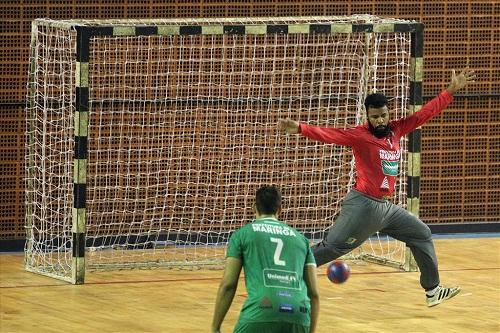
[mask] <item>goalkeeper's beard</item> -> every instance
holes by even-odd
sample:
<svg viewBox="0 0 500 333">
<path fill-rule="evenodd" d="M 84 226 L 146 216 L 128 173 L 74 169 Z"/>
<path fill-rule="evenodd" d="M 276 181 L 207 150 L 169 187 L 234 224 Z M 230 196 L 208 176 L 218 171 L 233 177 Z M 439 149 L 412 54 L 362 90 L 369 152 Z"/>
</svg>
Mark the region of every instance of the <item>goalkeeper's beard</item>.
<svg viewBox="0 0 500 333">
<path fill-rule="evenodd" d="M 391 131 L 389 125 L 380 125 L 374 128 L 370 122 L 368 122 L 369 128 L 371 133 L 378 138 L 383 138 L 389 135 Z"/>
</svg>

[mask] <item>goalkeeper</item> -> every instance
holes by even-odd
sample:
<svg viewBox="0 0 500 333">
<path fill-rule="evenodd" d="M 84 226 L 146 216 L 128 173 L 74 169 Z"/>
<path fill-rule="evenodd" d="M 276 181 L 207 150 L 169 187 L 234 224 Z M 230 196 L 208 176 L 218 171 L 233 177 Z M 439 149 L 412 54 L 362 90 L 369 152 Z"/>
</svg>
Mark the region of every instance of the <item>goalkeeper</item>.
<svg viewBox="0 0 500 333">
<path fill-rule="evenodd" d="M 411 250 L 421 273 L 419 282 L 426 292 L 426 301 L 428 306 L 435 306 L 459 293 L 460 287 L 445 288 L 440 285 L 438 264 L 429 227 L 409 212 L 387 200 L 393 193 L 400 160 L 400 139 L 437 115 L 453 100 L 453 94 L 464 87 L 475 78 L 473 70 L 465 69 L 458 75 L 453 72 L 449 86 L 436 97 L 423 106 L 421 110 L 407 117 L 390 121 L 386 97 L 379 93 L 368 95 L 365 100 L 365 108 L 368 120 L 365 124 L 347 129 L 327 128 L 312 126 L 289 119 L 279 119 L 278 129 L 289 134 L 299 133 L 308 138 L 326 143 L 352 147 L 356 166 L 356 182 L 353 188 L 344 199 L 340 213 L 324 240 L 313 246 L 313 251 L 318 267 L 352 251 L 378 230 L 405 243 Z"/>
</svg>

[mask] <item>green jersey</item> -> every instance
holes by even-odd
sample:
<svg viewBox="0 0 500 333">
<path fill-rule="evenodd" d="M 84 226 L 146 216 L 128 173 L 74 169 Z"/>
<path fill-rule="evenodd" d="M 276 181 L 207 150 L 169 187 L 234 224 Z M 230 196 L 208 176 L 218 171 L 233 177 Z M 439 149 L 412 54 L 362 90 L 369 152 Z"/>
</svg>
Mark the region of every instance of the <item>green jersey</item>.
<svg viewBox="0 0 500 333">
<path fill-rule="evenodd" d="M 275 322 L 280 321 L 294 323 L 306 326 L 310 326 L 310 301 L 304 279 L 304 272 L 306 265 L 315 265 L 315 259 L 310 249 L 309 242 L 301 233 L 274 218 L 267 217 L 258 219 L 236 231 L 230 238 L 227 251 L 227 256 L 238 258 L 242 260 L 248 297 L 243 306 L 239 319 L 239 323 L 258 322 Z"/>
</svg>

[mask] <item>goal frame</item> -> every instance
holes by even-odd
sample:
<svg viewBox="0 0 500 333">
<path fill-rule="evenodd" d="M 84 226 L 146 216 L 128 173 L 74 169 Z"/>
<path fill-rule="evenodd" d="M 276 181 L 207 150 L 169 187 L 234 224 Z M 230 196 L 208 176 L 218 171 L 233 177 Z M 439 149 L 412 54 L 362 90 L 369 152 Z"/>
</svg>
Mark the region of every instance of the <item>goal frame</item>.
<svg viewBox="0 0 500 333">
<path fill-rule="evenodd" d="M 87 184 L 89 105 L 89 63 L 91 63 L 90 40 L 96 36 L 133 36 L 166 35 L 225 34 L 257 34 L 276 33 L 280 34 L 303 33 L 364 33 L 368 36 L 373 33 L 390 33 L 403 32 L 411 34 L 409 113 L 418 112 L 422 105 L 423 51 L 423 23 L 408 21 L 374 23 L 292 24 L 255 24 L 250 20 L 245 24 L 235 24 L 231 22 L 244 22 L 244 19 L 212 19 L 217 25 L 169 24 L 168 20 L 116 20 L 114 24 L 112 20 L 94 21 L 95 25 L 86 22 L 82 24 L 70 21 L 61 21 L 59 28 L 76 30 L 76 64 L 74 100 L 74 131 L 73 192 L 74 196 L 72 212 L 72 274 L 68 282 L 75 284 L 83 284 L 85 280 L 85 264 L 87 205 Z M 407 170 L 407 210 L 418 216 L 419 209 L 420 175 L 421 129 L 419 128 L 408 135 Z M 408 248 L 405 253 L 405 261 L 403 265 L 367 255 L 362 259 L 410 271 L 416 271 L 416 265 Z M 37 25 L 52 24 L 56 21 L 35 20 L 32 24 L 32 50 L 37 37 Z M 36 93 L 34 85 L 29 85 L 27 106 L 33 105 Z M 28 233 L 32 222 L 30 218 L 31 210 L 27 204 L 26 221 Z M 34 161 L 27 159 L 27 174 Z M 26 269 L 40 274 L 40 272 L 26 264 Z M 37 66 L 36 61 L 32 61 L 30 66 Z M 199 22 L 210 22 L 209 18 Z M 36 72 L 31 67 L 30 74 Z M 28 136 L 28 141 L 34 139 Z M 60 279 L 60 276 L 51 276 Z M 28 195 L 27 202 L 31 200 Z"/>
</svg>

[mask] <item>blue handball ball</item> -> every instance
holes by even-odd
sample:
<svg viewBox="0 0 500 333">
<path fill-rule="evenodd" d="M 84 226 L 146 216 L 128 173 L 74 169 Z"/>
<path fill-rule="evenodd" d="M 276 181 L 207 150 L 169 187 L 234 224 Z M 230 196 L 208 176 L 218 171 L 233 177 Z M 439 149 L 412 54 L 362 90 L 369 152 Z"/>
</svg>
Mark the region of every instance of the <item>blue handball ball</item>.
<svg viewBox="0 0 500 333">
<path fill-rule="evenodd" d="M 327 270 L 327 276 L 330 281 L 336 284 L 344 283 L 349 277 L 350 275 L 350 269 L 348 265 L 342 261 L 333 261 L 328 265 Z"/>
</svg>

